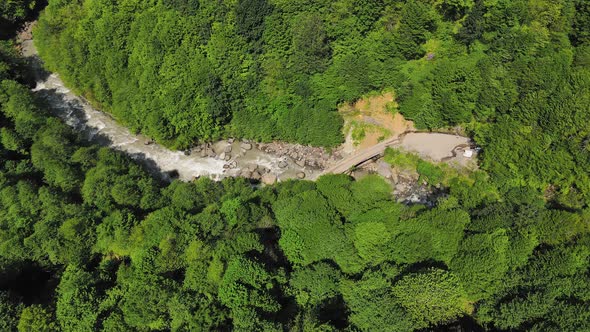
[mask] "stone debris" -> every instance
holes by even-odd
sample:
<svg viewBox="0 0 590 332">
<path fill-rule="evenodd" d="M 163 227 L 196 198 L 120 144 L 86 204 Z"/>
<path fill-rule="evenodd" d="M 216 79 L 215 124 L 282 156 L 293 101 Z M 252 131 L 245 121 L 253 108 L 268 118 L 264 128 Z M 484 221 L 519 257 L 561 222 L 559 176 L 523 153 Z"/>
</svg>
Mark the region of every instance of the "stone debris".
<svg viewBox="0 0 590 332">
<path fill-rule="evenodd" d="M 393 174 L 391 167 L 391 165 L 386 162 L 382 160 L 381 160 L 376 163 L 376 172 L 381 176 L 388 179 L 391 179 Z"/>
<path fill-rule="evenodd" d="M 254 173 L 253 171 L 250 178 L 254 180 L 260 180 L 262 176 L 261 175 L 258 171 L 254 171 Z"/>
<path fill-rule="evenodd" d="M 277 176 L 273 174 L 269 173 L 268 173 L 262 176 L 262 183 L 269 185 L 275 184 L 277 180 Z"/>
<path fill-rule="evenodd" d="M 298 145 L 280 142 L 275 142 L 271 143 L 259 143 L 259 149 L 264 152 L 285 158 L 289 158 L 298 166 L 302 168 L 307 166 L 308 167 L 320 169 L 325 169 L 329 165 L 337 161 L 340 156 L 339 151 L 335 151 L 330 154 L 324 148 Z"/>
</svg>

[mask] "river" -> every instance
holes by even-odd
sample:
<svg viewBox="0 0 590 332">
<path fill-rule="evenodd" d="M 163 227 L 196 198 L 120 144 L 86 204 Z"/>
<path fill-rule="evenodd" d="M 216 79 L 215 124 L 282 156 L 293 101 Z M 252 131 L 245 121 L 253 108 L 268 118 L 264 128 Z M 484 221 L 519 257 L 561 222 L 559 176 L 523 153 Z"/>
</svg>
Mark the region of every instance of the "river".
<svg viewBox="0 0 590 332">
<path fill-rule="evenodd" d="M 109 115 L 94 108 L 85 100 L 75 94 L 67 88 L 57 74 L 45 72 L 32 39 L 21 40 L 21 49 L 31 68 L 36 80 L 36 86 L 32 91 L 48 104 L 51 112 L 76 130 L 82 132 L 92 142 L 125 152 L 133 158 L 166 175 L 173 174 L 182 180 L 189 181 L 200 176 L 207 176 L 217 180 L 227 177 L 242 176 L 250 177 L 267 183 L 295 178 L 316 179 L 322 172 L 321 167 L 311 167 L 305 164 L 311 161 L 308 156 L 305 160 L 302 152 L 298 153 L 300 160 L 294 159 L 281 151 L 302 151 L 318 149 L 294 144 L 282 144 L 278 147 L 272 147 L 276 154 L 265 152 L 261 149 L 269 148 L 269 144 L 258 144 L 253 142 L 234 140 L 226 140 L 193 149 L 188 153 L 184 151 L 174 151 L 151 141 L 148 137 L 132 133 Z"/>
<path fill-rule="evenodd" d="M 415 153 L 424 158 L 437 162 L 449 162 L 465 166 L 476 158 L 466 158 L 457 152 L 471 145 L 470 138 L 461 136 L 436 133 L 406 131 L 393 137 L 390 144 L 385 142 L 356 151 L 347 151 L 344 145 L 330 154 L 320 148 L 284 143 L 259 143 L 229 139 L 196 147 L 190 151 L 174 151 L 151 141 L 150 138 L 132 133 L 108 114 L 94 108 L 84 99 L 75 94 L 67 88 L 57 74 L 48 72 L 44 69 L 32 39 L 30 27 L 20 34 L 19 41 L 23 55 L 27 60 L 36 80 L 34 93 L 46 102 L 52 112 L 77 131 L 83 133 L 89 141 L 123 151 L 165 177 L 177 177 L 182 180 L 189 181 L 198 177 L 206 176 L 218 180 L 228 177 L 242 176 L 267 183 L 296 178 L 314 180 L 326 171 L 340 173 L 346 171 L 360 162 L 371 158 L 382 153 L 386 146 L 394 146 Z"/>
</svg>

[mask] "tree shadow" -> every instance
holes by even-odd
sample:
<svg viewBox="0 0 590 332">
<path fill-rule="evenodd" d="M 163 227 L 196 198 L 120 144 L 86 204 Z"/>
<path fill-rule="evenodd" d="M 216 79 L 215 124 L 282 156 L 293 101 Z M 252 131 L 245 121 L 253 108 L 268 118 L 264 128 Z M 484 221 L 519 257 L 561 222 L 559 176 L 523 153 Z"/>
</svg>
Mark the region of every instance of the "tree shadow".
<svg viewBox="0 0 590 332">
<path fill-rule="evenodd" d="M 26 68 L 25 73 L 25 78 L 29 86 L 33 87 L 39 82 L 43 82 L 47 80 L 52 73 L 45 69 L 43 62 L 37 54 L 33 55 L 23 56 Z M 32 43 L 32 40 L 22 42 L 25 43 Z"/>
</svg>

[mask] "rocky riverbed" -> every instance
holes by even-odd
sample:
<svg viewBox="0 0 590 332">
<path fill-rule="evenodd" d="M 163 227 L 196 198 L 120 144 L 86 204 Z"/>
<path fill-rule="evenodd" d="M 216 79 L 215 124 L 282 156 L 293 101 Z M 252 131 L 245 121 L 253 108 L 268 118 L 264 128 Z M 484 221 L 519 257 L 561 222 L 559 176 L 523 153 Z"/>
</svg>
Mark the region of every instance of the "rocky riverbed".
<svg viewBox="0 0 590 332">
<path fill-rule="evenodd" d="M 226 177 L 241 176 L 268 183 L 289 179 L 314 179 L 321 175 L 324 166 L 341 158 L 338 153 L 329 154 L 322 148 L 283 143 L 260 143 L 231 139 L 201 145 L 186 151 L 173 151 L 153 142 L 150 138 L 132 133 L 109 115 L 93 108 L 87 101 L 71 92 L 64 84 L 57 74 L 45 72 L 32 39 L 31 24 L 19 36 L 22 54 L 25 56 L 36 79 L 37 84 L 33 91 L 48 104 L 52 112 L 77 130 L 85 134 L 88 140 L 126 152 L 134 158 L 143 162 L 155 170 L 185 180 L 191 180 L 197 177 L 208 176 L 217 180 Z"/>
</svg>

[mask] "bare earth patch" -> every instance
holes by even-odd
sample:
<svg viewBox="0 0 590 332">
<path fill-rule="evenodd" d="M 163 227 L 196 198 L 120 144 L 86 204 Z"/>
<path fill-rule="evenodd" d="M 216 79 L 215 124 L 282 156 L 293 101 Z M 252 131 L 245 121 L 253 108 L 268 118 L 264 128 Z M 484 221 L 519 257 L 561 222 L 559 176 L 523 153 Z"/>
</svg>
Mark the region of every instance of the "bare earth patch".
<svg viewBox="0 0 590 332">
<path fill-rule="evenodd" d="M 413 122 L 405 120 L 403 116 L 396 111 L 398 106 L 395 100 L 395 94 L 391 91 L 376 95 L 370 96 L 359 100 L 353 104 L 349 104 L 342 106 L 339 110 L 345 121 L 345 131 L 346 141 L 344 145 L 344 152 L 350 153 L 370 147 L 382 141 L 396 137 L 404 132 L 414 130 Z"/>
</svg>

